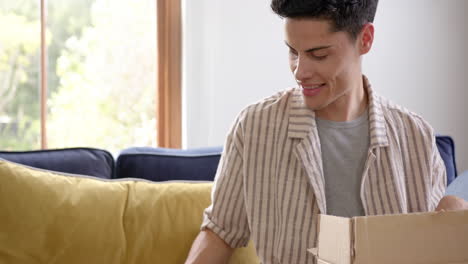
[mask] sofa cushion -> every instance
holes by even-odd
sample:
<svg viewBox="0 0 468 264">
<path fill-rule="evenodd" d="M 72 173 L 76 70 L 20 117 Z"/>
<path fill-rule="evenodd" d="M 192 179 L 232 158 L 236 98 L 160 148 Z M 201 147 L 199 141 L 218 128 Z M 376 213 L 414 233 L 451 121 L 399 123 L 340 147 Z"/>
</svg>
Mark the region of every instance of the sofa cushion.
<svg viewBox="0 0 468 264">
<path fill-rule="evenodd" d="M 111 154 L 105 150 L 90 148 L 68 148 L 66 149 L 58 149 L 20 152 L 0 152 L 0 158 L 33 167 L 60 172 L 89 175 L 102 178 L 111 178 L 114 172 L 114 160 Z"/>
<path fill-rule="evenodd" d="M 50 172 L 28 167 L 0 159 L 0 258 L 2 263 L 21 263 L 25 264 L 48 263 L 111 263 L 115 264 L 146 263 L 182 264 L 187 255 L 193 240 L 199 231 L 202 220 L 202 210 L 210 204 L 211 183 L 156 183 L 143 180 L 107 180 L 98 178 Z M 237 249 L 231 263 L 258 263 L 252 244 L 250 248 Z"/>
<path fill-rule="evenodd" d="M 117 158 L 116 167 L 116 178 L 126 178 L 137 177 L 154 181 L 183 180 L 206 181 L 211 181 L 214 179 L 222 151 L 222 147 L 215 147 L 191 149 L 187 150 L 160 148 L 139 147 L 124 149 Z"/>
<path fill-rule="evenodd" d="M 452 138 L 448 136 L 437 135 L 436 138 L 436 143 L 440 154 L 442 159 L 443 159 L 446 169 L 447 173 L 447 184 L 449 185 L 457 176 L 457 172 L 455 156 L 455 147 L 454 142 Z"/>
</svg>

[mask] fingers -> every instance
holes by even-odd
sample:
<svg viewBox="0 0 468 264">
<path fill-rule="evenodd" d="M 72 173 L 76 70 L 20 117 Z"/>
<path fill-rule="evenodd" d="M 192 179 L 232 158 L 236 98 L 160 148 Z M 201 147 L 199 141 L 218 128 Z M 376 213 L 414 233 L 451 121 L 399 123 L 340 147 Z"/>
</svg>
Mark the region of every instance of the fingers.
<svg viewBox="0 0 468 264">
<path fill-rule="evenodd" d="M 436 211 L 450 211 L 463 210 L 467 210 L 468 208 L 468 202 L 459 197 L 450 195 L 451 196 L 446 196 L 441 199 L 437 207 L 436 206 Z"/>
</svg>

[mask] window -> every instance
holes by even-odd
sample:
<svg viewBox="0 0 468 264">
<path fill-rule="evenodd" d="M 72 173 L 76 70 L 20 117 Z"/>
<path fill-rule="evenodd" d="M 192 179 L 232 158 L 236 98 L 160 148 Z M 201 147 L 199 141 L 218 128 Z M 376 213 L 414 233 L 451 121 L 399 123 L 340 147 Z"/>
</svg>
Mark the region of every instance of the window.
<svg viewBox="0 0 468 264">
<path fill-rule="evenodd" d="M 166 95 L 157 102 L 157 92 L 168 83 L 176 82 L 181 76 L 170 72 L 171 79 L 157 78 L 158 67 L 166 73 L 170 63 L 174 63 L 168 55 L 157 57 L 158 31 L 167 35 L 166 30 L 157 24 L 156 6 L 171 1 L 141 0 L 30 0 L 16 1 L 0 0 L 0 97 L 5 99 L 0 101 L 0 149 L 11 150 L 36 149 L 40 147 L 58 148 L 84 146 L 102 148 L 115 152 L 130 146 L 157 146 L 157 116 L 167 115 L 160 106 L 172 105 Z M 41 26 L 44 31 L 43 38 L 45 48 L 41 51 Z M 176 47 L 181 44 L 168 42 L 173 40 L 165 38 L 164 42 Z M 40 91 L 46 91 L 41 103 Z M 167 14 L 159 10 L 162 19 Z M 42 114 L 45 119 L 41 121 L 41 105 L 43 109 Z M 41 76 L 47 81 L 41 85 Z M 45 12 L 40 12 L 42 3 Z M 174 26 L 172 22 L 163 26 Z M 166 65 L 160 61 L 165 58 Z"/>
<path fill-rule="evenodd" d="M 35 1 L 16 1 L 0 0 L 0 123 L 0 148 L 8 150 L 32 148 L 38 148 L 40 144 L 40 109 L 39 86 L 40 29 L 39 6 Z"/>
</svg>

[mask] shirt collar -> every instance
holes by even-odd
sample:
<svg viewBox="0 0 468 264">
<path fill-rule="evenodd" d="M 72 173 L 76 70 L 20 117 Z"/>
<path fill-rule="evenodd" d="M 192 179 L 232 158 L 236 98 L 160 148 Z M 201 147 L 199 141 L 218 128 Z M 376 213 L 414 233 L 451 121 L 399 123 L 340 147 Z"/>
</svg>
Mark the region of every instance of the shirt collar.
<svg viewBox="0 0 468 264">
<path fill-rule="evenodd" d="M 301 89 L 294 88 L 290 98 L 289 111 L 288 137 L 295 138 L 304 138 L 311 132 L 316 130 L 315 112 L 307 107 L 304 101 Z M 375 94 L 367 77 L 363 75 L 363 84 L 368 95 L 369 103 L 369 118 L 370 140 L 370 146 L 371 148 L 388 146 L 388 141 L 386 124 L 382 107 L 381 98 Z"/>
</svg>

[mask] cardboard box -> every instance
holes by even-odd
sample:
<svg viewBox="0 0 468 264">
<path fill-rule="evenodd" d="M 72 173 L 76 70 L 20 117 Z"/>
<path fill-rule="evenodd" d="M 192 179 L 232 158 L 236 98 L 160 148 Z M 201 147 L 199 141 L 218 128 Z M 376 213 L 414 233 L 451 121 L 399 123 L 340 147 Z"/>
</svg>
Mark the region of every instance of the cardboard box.
<svg viewBox="0 0 468 264">
<path fill-rule="evenodd" d="M 389 263 L 396 264 L 455 264 L 468 263 L 468 211 L 459 211 L 455 212 L 437 212 L 379 216 L 374 216 L 347 218 L 324 215 L 319 216 L 319 233 L 318 248 L 308 250 L 316 256 L 318 264 L 385 264 Z"/>
</svg>

